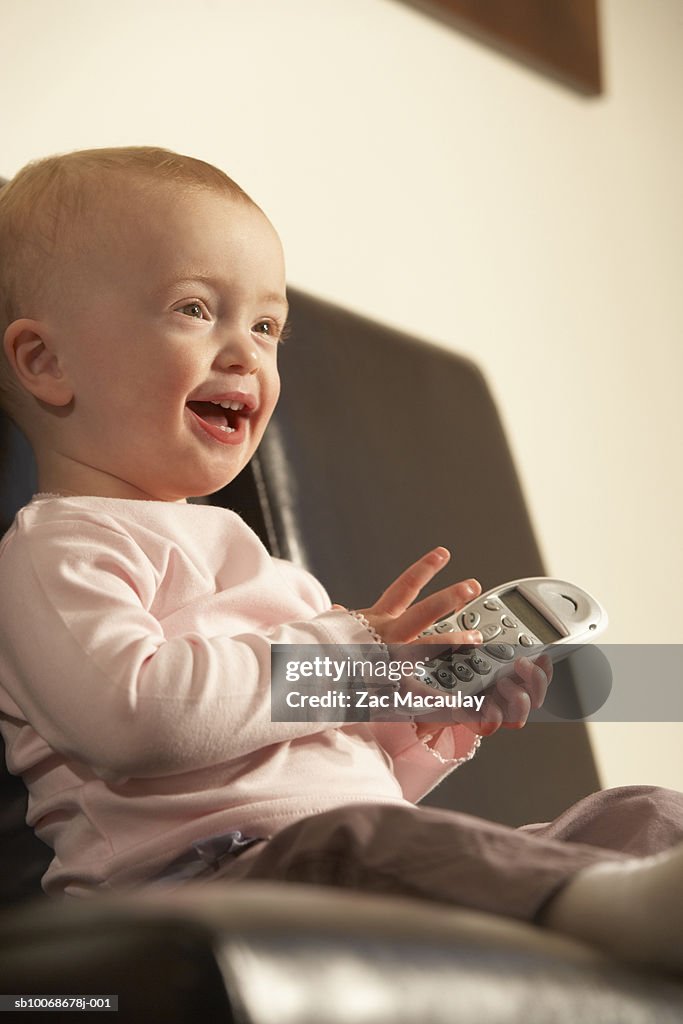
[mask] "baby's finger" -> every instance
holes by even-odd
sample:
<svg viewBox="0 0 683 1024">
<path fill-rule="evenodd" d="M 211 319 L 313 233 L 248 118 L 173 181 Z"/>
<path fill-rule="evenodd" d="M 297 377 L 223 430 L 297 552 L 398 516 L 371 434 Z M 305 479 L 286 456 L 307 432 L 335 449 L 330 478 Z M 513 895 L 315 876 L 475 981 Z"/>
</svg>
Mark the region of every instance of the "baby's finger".
<svg viewBox="0 0 683 1024">
<path fill-rule="evenodd" d="M 541 668 L 546 678 L 546 688 L 552 681 L 554 668 L 552 658 L 546 654 L 534 659 L 536 665 Z"/>
<path fill-rule="evenodd" d="M 532 708 L 539 708 L 543 705 L 547 693 L 548 687 L 552 679 L 553 671 L 552 661 L 549 656 L 545 655 L 533 660 L 534 669 L 531 687 L 528 692 L 532 701 Z"/>
<path fill-rule="evenodd" d="M 517 682 L 521 683 L 529 696 L 532 708 L 536 709 L 541 707 L 545 699 L 549 683 L 549 679 L 552 675 L 552 664 L 548 656 L 542 656 L 535 662 L 526 657 L 517 659 L 514 666 Z"/>
<path fill-rule="evenodd" d="M 496 732 L 501 726 L 504 720 L 504 715 L 499 703 L 495 698 L 493 694 L 487 694 L 482 708 L 481 712 L 475 720 L 476 724 L 470 727 L 477 733 L 482 736 L 489 736 Z"/>
<path fill-rule="evenodd" d="M 373 606 L 373 611 L 377 614 L 397 616 L 410 606 L 421 591 L 442 568 L 446 565 L 450 558 L 448 550 L 442 547 L 437 547 L 420 558 L 401 574 L 383 593 Z"/>
<path fill-rule="evenodd" d="M 406 641 L 418 636 L 422 631 L 453 612 L 458 611 L 481 592 L 481 587 L 477 580 L 472 579 L 456 583 L 425 598 L 404 611 L 396 623 L 400 628 L 402 636 Z M 451 634 L 440 634 L 445 645 L 452 645 Z"/>
<path fill-rule="evenodd" d="M 430 651 L 430 657 L 434 657 L 442 651 L 450 653 L 452 649 L 456 649 L 462 646 L 468 646 L 479 645 L 483 643 L 483 634 L 478 630 L 472 630 L 449 633 L 432 633 L 426 636 L 419 635 L 413 642 L 407 644 L 409 656 L 414 647 L 419 655 L 422 645 L 437 647 L 436 652 L 432 655 Z M 399 653 L 403 652 L 406 643 L 394 645 Z"/>
<path fill-rule="evenodd" d="M 493 702 L 498 704 L 503 714 L 503 727 L 519 729 L 525 725 L 531 709 L 531 699 L 526 689 L 513 679 L 508 677 L 503 677 L 498 680 L 495 686 L 494 694 L 492 694 Z"/>
</svg>

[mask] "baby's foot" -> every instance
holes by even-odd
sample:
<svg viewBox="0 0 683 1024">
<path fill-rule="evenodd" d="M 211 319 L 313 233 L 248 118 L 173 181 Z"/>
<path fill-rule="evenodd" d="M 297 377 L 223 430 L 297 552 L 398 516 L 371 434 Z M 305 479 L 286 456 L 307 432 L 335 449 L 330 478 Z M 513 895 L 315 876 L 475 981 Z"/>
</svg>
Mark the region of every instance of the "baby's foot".
<svg viewBox="0 0 683 1024">
<path fill-rule="evenodd" d="M 623 959 L 659 967 L 683 974 L 683 844 L 669 851 L 650 857 L 618 862 L 606 862 L 580 871 L 549 904 L 543 921 L 547 927 L 589 942 Z"/>
</svg>

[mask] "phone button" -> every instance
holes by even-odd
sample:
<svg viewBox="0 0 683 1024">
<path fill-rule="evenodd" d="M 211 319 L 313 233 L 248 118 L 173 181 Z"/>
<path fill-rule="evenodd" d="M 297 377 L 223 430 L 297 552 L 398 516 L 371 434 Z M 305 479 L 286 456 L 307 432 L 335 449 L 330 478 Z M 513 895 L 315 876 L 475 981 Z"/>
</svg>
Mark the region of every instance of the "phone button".
<svg viewBox="0 0 683 1024">
<path fill-rule="evenodd" d="M 501 621 L 503 625 L 507 628 L 515 628 L 518 623 L 508 616 L 503 616 Z"/>
<path fill-rule="evenodd" d="M 443 688 L 451 689 L 455 687 L 456 683 L 455 677 L 449 670 L 442 668 L 435 673 L 439 685 Z"/>
<path fill-rule="evenodd" d="M 481 633 L 485 642 L 491 640 L 497 636 L 502 632 L 501 626 L 496 623 L 488 623 L 481 628 Z"/>
<path fill-rule="evenodd" d="M 455 627 L 453 623 L 447 620 L 440 622 L 434 627 L 437 634 L 439 633 L 455 632 Z"/>
<path fill-rule="evenodd" d="M 463 662 L 458 662 L 453 665 L 453 670 L 457 678 L 462 682 L 470 682 L 474 677 L 474 673 L 470 667 Z"/>
<path fill-rule="evenodd" d="M 463 628 L 468 630 L 475 629 L 478 625 L 480 621 L 480 614 L 475 611 L 467 611 L 461 617 L 461 624 Z"/>
<path fill-rule="evenodd" d="M 536 642 L 533 638 L 526 634 L 521 634 L 519 637 L 519 642 L 521 646 L 526 647 L 531 647 L 536 645 Z"/>
<path fill-rule="evenodd" d="M 433 674 L 426 670 L 423 670 L 419 672 L 415 671 L 415 676 L 419 682 L 431 687 L 437 687 L 437 683 L 434 678 Z"/>
<path fill-rule="evenodd" d="M 470 659 L 470 663 L 475 672 L 480 675 L 486 675 L 492 670 L 492 664 L 479 654 L 473 654 Z"/>
<path fill-rule="evenodd" d="M 487 644 L 485 648 L 486 652 L 491 656 L 503 661 L 509 661 L 514 659 L 515 653 L 514 647 L 506 643 L 498 642 L 499 643 Z"/>
<path fill-rule="evenodd" d="M 491 599 L 484 601 L 484 608 L 491 611 L 496 611 L 501 609 L 501 605 L 498 601 Z"/>
</svg>

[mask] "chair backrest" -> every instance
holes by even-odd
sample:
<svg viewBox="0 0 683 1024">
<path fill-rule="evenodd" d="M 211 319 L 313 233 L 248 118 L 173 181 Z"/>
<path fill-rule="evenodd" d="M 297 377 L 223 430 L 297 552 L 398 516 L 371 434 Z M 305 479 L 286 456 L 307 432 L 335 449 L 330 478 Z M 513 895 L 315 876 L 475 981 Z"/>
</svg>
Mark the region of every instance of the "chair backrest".
<svg viewBox="0 0 683 1024">
<path fill-rule="evenodd" d="M 478 576 L 484 587 L 541 570 L 541 562 L 509 450 L 490 392 L 479 369 L 469 360 L 300 293 L 290 293 L 293 336 L 281 354 L 282 397 L 260 455 L 260 463 L 277 530 L 290 557 L 301 557 L 332 591 L 337 601 L 366 604 L 405 566 L 436 543 L 449 546 L 454 555 L 448 573 L 459 578 Z"/>
</svg>

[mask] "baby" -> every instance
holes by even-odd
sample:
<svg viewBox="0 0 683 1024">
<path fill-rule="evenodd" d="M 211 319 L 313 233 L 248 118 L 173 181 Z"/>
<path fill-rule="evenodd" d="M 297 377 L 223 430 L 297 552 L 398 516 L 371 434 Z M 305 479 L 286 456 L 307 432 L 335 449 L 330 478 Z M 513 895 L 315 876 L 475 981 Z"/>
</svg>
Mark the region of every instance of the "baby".
<svg viewBox="0 0 683 1024">
<path fill-rule="evenodd" d="M 400 575 L 371 607 L 354 612 L 332 604 L 321 585 L 302 569 L 272 558 L 236 513 L 186 499 L 211 494 L 234 478 L 253 455 L 279 397 L 278 349 L 286 334 L 287 307 L 284 258 L 279 238 L 265 215 L 231 178 L 204 162 L 154 148 L 83 151 L 30 164 L 0 191 L 0 314 L 4 341 L 0 365 L 0 401 L 33 446 L 40 490 L 19 513 L 0 546 L 0 630 L 0 718 L 10 770 L 23 776 L 30 793 L 28 821 L 56 854 L 42 883 L 48 892 L 79 895 L 140 884 L 177 886 L 190 879 L 280 878 L 403 892 L 538 921 L 631 958 L 679 969 L 683 851 L 667 849 L 683 836 L 683 798 L 667 791 L 596 794 L 550 826 L 517 831 L 452 812 L 415 808 L 415 803 L 475 751 L 480 739 L 504 725 L 520 727 L 543 699 L 551 674 L 549 659 L 520 659 L 485 701 L 480 715 L 453 709 L 448 720 L 362 723 L 270 722 L 270 653 L 272 644 L 397 644 L 414 641 L 422 631 L 481 592 L 476 580 L 462 581 L 419 600 L 420 592 L 448 562 L 448 552 L 438 546 Z M 656 840 L 609 848 L 614 816 L 657 821 Z M 451 634 L 454 643 L 479 642 L 479 633 Z M 423 685 L 410 677 L 403 685 L 419 692 Z"/>
</svg>

